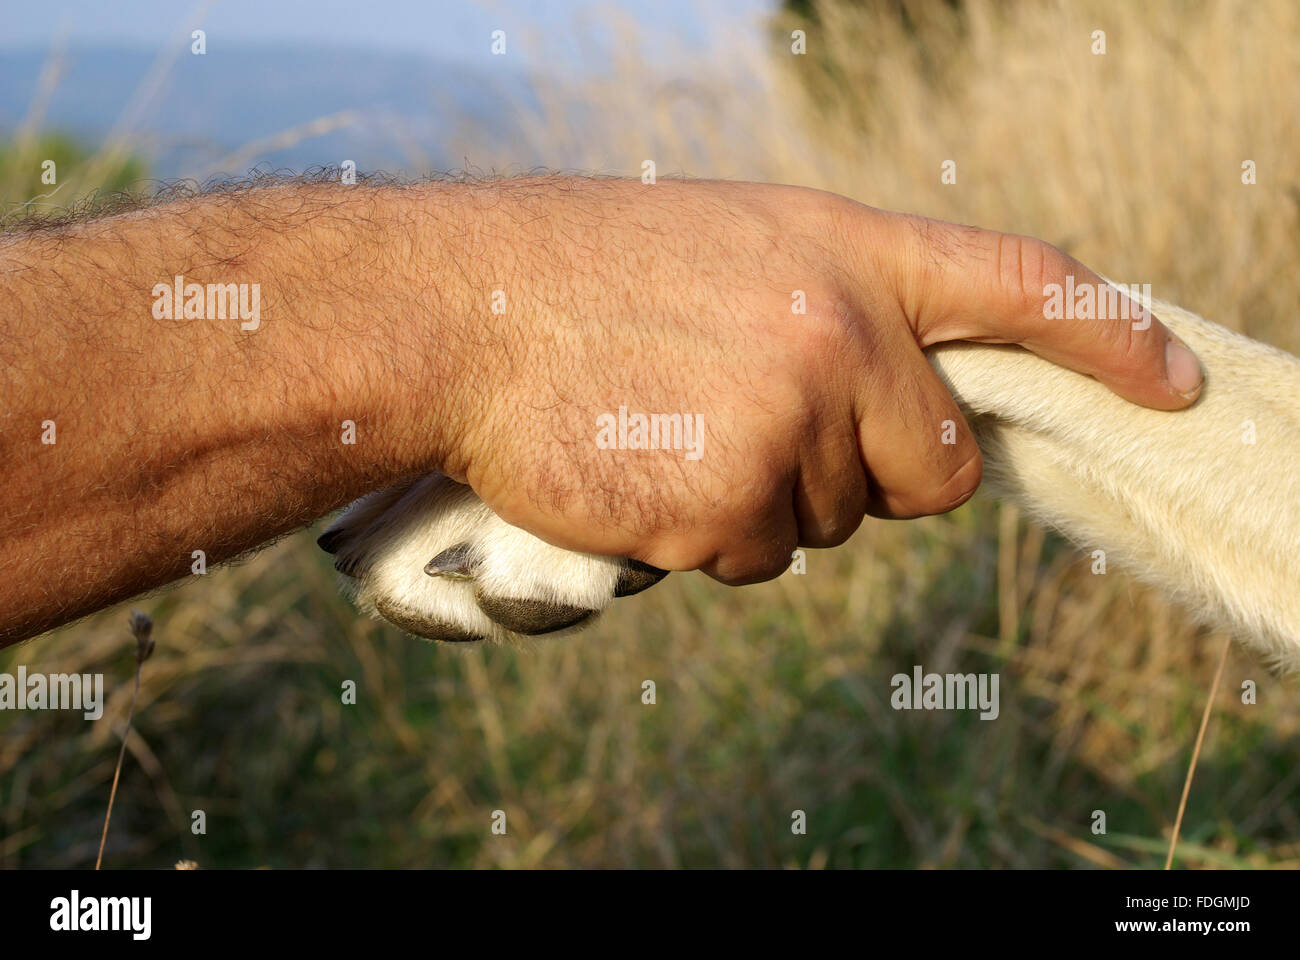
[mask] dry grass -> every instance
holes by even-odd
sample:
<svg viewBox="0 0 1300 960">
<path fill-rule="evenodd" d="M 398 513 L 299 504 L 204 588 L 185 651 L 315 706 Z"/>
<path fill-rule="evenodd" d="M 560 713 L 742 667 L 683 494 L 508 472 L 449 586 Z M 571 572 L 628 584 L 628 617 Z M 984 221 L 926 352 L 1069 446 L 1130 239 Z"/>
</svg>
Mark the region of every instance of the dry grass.
<svg viewBox="0 0 1300 960">
<path fill-rule="evenodd" d="M 659 866 L 1112 867 L 1160 865 L 1223 635 L 1197 628 L 1162 600 L 1117 572 L 1094 577 L 1082 555 L 1003 508 L 977 501 L 950 516 L 903 524 L 868 521 L 846 548 L 810 554 L 808 574 L 736 591 L 684 574 L 618 607 L 595 631 L 528 651 L 430 647 L 359 617 L 337 596 L 327 560 L 305 535 L 145 603 L 164 638 L 145 676 L 105 863 L 162 866 L 184 856 L 207 866 Z M 808 40 L 821 62 L 725 48 L 672 84 L 628 49 L 610 82 L 582 88 L 582 120 L 561 106 L 575 93 L 549 85 L 532 145 L 497 145 L 466 133 L 454 152 L 502 169 L 529 150 L 565 167 L 639 173 L 642 159 L 695 175 L 739 176 L 824 186 L 878 205 L 1046 237 L 1117 280 L 1152 283 L 1156 295 L 1300 352 L 1296 132 L 1291 92 L 1300 62 L 1300 8 L 1274 2 L 965 4 L 963 15 L 905 32 L 891 17 L 829 5 Z M 133 667 L 117 608 L 0 657 L 0 669 L 108 670 L 113 698 L 97 726 L 59 715 L 0 714 L 0 865 L 88 864 L 93 858 Z M 1178 864 L 1209 867 L 1300 865 L 1300 719 L 1295 686 L 1233 649 L 1188 803 Z M 1001 672 L 1002 717 L 891 711 L 889 677 L 919 662 L 929 670 Z M 208 835 L 189 834 L 192 809 L 208 812 Z M 793 809 L 808 812 L 808 836 L 790 834 Z M 1105 28 L 1109 53 L 1092 56 L 1090 32 Z M 940 184 L 940 163 L 957 161 L 957 186 Z M 1258 164 L 1259 185 L 1240 184 L 1244 159 Z M 508 836 L 488 831 L 496 808 L 508 814 Z M 340 685 L 355 679 L 359 704 L 341 705 Z M 1090 833 L 1092 811 L 1106 811 L 1108 835 Z M 1258 684 L 1257 706 L 1239 702 L 1244 680 Z M 657 683 L 657 705 L 640 703 L 645 679 Z"/>
</svg>

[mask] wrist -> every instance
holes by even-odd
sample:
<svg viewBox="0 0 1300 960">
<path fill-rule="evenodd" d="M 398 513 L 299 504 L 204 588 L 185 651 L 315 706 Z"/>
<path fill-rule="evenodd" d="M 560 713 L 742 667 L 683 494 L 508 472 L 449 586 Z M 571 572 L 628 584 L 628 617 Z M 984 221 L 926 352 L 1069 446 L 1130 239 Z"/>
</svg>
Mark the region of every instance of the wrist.
<svg viewBox="0 0 1300 960">
<path fill-rule="evenodd" d="M 377 447 L 371 452 L 394 478 L 436 471 L 463 478 L 466 467 L 464 429 L 473 413 L 470 397 L 488 388 L 484 380 L 500 350 L 487 319 L 491 316 L 492 276 L 497 267 L 483 222 L 481 186 L 429 184 L 376 190 L 376 220 L 382 223 L 382 259 L 374 269 L 391 285 L 382 310 L 375 313 L 367 335 L 341 347 L 355 355 L 342 361 L 357 380 L 349 394 L 360 399 Z"/>
</svg>

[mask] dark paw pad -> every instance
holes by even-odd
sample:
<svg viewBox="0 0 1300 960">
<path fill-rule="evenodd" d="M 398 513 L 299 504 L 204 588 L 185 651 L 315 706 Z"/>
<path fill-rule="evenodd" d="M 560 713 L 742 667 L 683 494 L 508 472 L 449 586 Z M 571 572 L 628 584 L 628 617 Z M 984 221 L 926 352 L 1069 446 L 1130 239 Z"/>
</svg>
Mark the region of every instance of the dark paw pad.
<svg viewBox="0 0 1300 960">
<path fill-rule="evenodd" d="M 586 608 L 537 600 L 500 597 L 476 593 L 476 598 L 483 611 L 494 621 L 512 632 L 532 636 L 546 634 L 574 626 L 591 617 L 596 611 Z"/>
<path fill-rule="evenodd" d="M 428 617 L 385 600 L 375 600 L 375 608 L 384 618 L 407 632 L 433 641 L 455 643 L 484 641 L 484 637 L 465 632 L 459 628 Z"/>
</svg>

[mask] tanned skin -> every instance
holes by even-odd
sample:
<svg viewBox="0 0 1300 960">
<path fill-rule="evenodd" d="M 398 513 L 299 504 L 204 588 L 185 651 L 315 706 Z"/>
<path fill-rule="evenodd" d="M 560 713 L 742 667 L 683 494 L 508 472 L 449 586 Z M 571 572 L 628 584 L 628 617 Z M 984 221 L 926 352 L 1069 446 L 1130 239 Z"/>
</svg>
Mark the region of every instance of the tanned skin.
<svg viewBox="0 0 1300 960">
<path fill-rule="evenodd" d="M 1044 284 L 1101 282 L 1084 267 L 1043 242 L 880 211 L 816 190 L 759 184 L 542 178 L 400 186 L 287 183 L 192 197 L 100 219 L 0 234 L 0 516 L 0 647 L 21 640 L 189 574 L 195 549 L 217 564 L 309 523 L 352 499 L 403 477 L 439 470 L 467 483 L 506 520 L 565 548 L 633 557 L 668 570 L 701 569 L 729 584 L 778 576 L 795 547 L 841 544 L 867 514 L 903 518 L 949 510 L 968 499 L 980 480 L 981 458 L 958 409 L 924 360 L 923 347 L 952 339 L 1015 343 L 1100 380 L 1132 402 L 1170 411 L 1190 404 L 1201 387 L 1200 365 L 1155 322 L 1139 331 L 1127 320 L 1044 320 Z M 664 451 L 604 451 L 595 445 L 596 416 L 619 409 L 701 414 L 705 446 L 698 462 Z M 179 275 L 188 283 L 260 284 L 260 326 L 243 331 L 239 319 L 156 319 L 154 287 Z M 944 420 L 956 421 L 956 443 L 941 443 Z M 342 443 L 346 420 L 355 424 L 355 443 Z M 799 290 L 807 312 L 792 311 Z"/>
</svg>

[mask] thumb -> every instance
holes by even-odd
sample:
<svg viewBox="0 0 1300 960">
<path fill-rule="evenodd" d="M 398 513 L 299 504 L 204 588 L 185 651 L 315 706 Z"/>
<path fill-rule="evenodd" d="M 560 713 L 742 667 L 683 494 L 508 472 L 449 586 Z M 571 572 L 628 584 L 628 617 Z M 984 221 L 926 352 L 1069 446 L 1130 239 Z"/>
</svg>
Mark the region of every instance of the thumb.
<svg viewBox="0 0 1300 960">
<path fill-rule="evenodd" d="M 1150 408 L 1172 410 L 1190 405 L 1199 395 L 1205 377 L 1197 359 L 1149 310 L 1074 259 L 1041 240 L 911 216 L 891 215 L 887 229 L 893 232 L 889 246 L 895 253 L 895 294 L 921 346 L 953 340 L 1019 344 L 1050 361 L 1094 377 L 1124 398 Z"/>
</svg>

